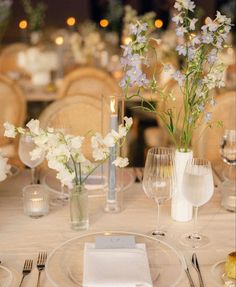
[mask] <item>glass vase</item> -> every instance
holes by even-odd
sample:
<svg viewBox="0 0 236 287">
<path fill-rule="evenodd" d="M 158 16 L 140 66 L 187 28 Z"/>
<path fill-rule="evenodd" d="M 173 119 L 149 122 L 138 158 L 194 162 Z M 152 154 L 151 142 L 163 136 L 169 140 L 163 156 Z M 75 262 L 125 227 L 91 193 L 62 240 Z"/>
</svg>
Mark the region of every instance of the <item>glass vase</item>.
<svg viewBox="0 0 236 287">
<path fill-rule="evenodd" d="M 88 192 L 85 188 L 84 186 L 76 186 L 71 190 L 70 199 L 70 208 L 71 228 L 74 230 L 87 230 L 89 226 L 88 205 Z"/>
</svg>

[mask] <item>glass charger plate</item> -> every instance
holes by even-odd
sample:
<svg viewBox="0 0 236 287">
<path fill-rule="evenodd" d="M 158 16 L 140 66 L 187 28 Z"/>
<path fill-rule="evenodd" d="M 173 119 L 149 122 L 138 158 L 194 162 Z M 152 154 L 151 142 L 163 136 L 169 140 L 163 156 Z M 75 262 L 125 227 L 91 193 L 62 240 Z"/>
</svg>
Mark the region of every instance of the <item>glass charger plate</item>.
<svg viewBox="0 0 236 287">
<path fill-rule="evenodd" d="M 164 242 L 148 236 L 140 234 L 124 232 L 98 232 L 90 234 L 84 235 L 67 241 L 55 249 L 49 256 L 46 267 L 46 274 L 50 282 L 54 287 L 75 287 L 82 286 L 83 268 L 83 263 L 84 243 L 94 243 L 96 236 L 103 235 L 107 236 L 114 235 L 134 235 L 136 243 L 145 243 L 149 262 L 150 269 L 154 287 L 172 287 L 177 286 L 181 279 L 184 272 L 183 269 L 183 262 L 177 251 L 170 245 Z"/>
<path fill-rule="evenodd" d="M 0 265 L 0 286 L 3 287 L 18 287 L 21 279 L 21 275 L 15 270 L 11 268 L 5 267 L 7 266 Z"/>
<path fill-rule="evenodd" d="M 105 176 L 97 175 L 91 175 L 86 182 L 86 187 L 89 191 L 89 197 L 94 197 L 105 196 L 106 194 L 106 188 L 107 186 L 106 181 L 107 181 Z M 60 181 L 56 178 L 56 172 L 52 170 L 47 170 L 42 177 L 42 184 L 46 185 L 46 186 L 51 193 L 56 196 L 60 196 L 61 192 L 61 185 Z M 133 184 L 134 180 L 132 173 L 127 170 L 123 169 L 125 170 L 120 169 L 119 172 L 122 173 L 122 186 L 123 190 L 125 190 L 131 186 Z M 68 189 L 65 189 L 64 193 L 68 193 Z"/>
<path fill-rule="evenodd" d="M 225 263 L 226 263 L 225 259 L 214 264 L 211 269 L 211 273 L 216 284 L 220 287 L 224 286 L 231 287 L 235 287 L 236 285 L 236 280 L 233 279 L 226 276 L 224 268 L 225 268 Z"/>
</svg>

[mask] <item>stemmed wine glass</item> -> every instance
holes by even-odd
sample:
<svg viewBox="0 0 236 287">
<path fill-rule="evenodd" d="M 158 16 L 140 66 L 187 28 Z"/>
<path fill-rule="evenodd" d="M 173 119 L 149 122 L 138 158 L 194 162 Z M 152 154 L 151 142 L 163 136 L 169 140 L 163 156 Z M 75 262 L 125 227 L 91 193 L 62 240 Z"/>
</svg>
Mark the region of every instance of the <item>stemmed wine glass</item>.
<svg viewBox="0 0 236 287">
<path fill-rule="evenodd" d="M 31 157 L 30 152 L 34 150 L 36 147 L 36 146 L 32 139 L 29 135 L 21 135 L 19 143 L 18 153 L 21 161 L 27 166 L 31 168 L 31 184 L 35 184 L 36 183 L 35 178 L 35 169 L 38 165 L 42 163 L 44 159 L 44 155 L 42 153 L 41 157 L 35 160 L 32 160 Z"/>
<path fill-rule="evenodd" d="M 205 159 L 193 158 L 188 161 L 185 168 L 182 185 L 183 190 L 183 194 L 187 201 L 191 203 L 194 207 L 195 211 L 194 218 L 194 231 L 190 233 L 186 234 L 182 237 L 182 243 L 191 247 L 196 248 L 204 245 L 208 243 L 209 239 L 204 235 L 199 234 L 197 230 L 197 225 L 198 207 L 203 205 L 208 202 L 211 198 L 214 192 L 214 187 L 212 170 L 211 165 L 209 161 Z"/>
<path fill-rule="evenodd" d="M 160 206 L 167 200 L 171 198 L 174 190 L 175 180 L 174 150 L 170 148 L 159 147 L 155 147 L 148 150 L 145 164 L 143 180 L 142 184 L 144 191 L 148 197 L 152 199 L 156 202 L 158 211 L 157 218 L 157 226 L 156 230 L 152 232 L 152 235 L 157 236 L 164 238 L 166 235 L 166 231 L 165 231 L 159 227 L 160 217 Z"/>
</svg>

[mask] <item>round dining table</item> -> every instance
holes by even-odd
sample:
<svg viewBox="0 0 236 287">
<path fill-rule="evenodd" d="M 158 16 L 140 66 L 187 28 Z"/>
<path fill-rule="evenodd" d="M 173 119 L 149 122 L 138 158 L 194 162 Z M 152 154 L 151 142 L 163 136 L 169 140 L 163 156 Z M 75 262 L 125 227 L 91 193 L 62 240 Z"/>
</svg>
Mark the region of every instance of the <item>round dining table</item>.
<svg viewBox="0 0 236 287">
<path fill-rule="evenodd" d="M 19 173 L 6 179 L 5 181 L 0 183 L 0 260 L 2 265 L 10 269 L 16 278 L 20 281 L 22 269 L 25 259 L 34 259 L 34 266 L 32 271 L 25 279 L 23 287 L 36 287 L 37 278 L 38 272 L 36 266 L 37 258 L 39 251 L 45 251 L 49 254 L 59 245 L 68 240 L 82 235 L 100 231 L 115 231 L 132 232 L 142 234 L 148 234 L 151 230 L 155 229 L 157 218 L 157 211 L 155 202 L 148 198 L 143 191 L 141 182 L 134 182 L 124 191 L 123 210 L 119 213 L 104 213 L 105 195 L 89 197 L 89 207 L 90 225 L 88 230 L 84 231 L 78 231 L 72 230 L 70 226 L 69 209 L 69 204 L 51 207 L 49 213 L 41 218 L 33 219 L 24 214 L 23 207 L 22 188 L 26 185 L 30 183 L 30 174 L 29 170 L 21 170 Z M 223 286 L 223 281 L 219 284 L 215 281 L 214 266 L 217 262 L 224 261 L 229 253 L 235 250 L 235 213 L 224 210 L 220 203 L 221 198 L 219 190 L 216 189 L 214 195 L 208 203 L 201 207 L 199 211 L 198 224 L 200 231 L 209 237 L 210 241 L 208 245 L 197 249 L 193 249 L 185 246 L 180 243 L 181 236 L 193 228 L 193 221 L 184 223 L 172 220 L 170 216 L 170 201 L 167 201 L 162 208 L 162 216 L 161 221 L 164 225 L 168 233 L 167 240 L 176 250 L 184 256 L 188 267 L 196 286 L 199 286 L 198 277 L 196 272 L 191 264 L 191 258 L 194 251 L 197 255 L 205 287 L 210 287 Z M 42 272 L 40 287 L 53 287 L 46 275 L 46 272 Z M 176 287 L 189 287 L 190 284 L 184 271 L 181 281 Z M 18 287 L 18 283 L 16 285 L 10 287 Z"/>
</svg>

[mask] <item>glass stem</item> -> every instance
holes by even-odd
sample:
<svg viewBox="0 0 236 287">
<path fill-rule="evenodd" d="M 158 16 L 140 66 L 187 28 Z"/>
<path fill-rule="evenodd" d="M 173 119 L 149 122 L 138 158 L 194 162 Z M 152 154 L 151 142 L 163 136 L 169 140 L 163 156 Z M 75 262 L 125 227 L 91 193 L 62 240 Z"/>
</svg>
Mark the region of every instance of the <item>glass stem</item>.
<svg viewBox="0 0 236 287">
<path fill-rule="evenodd" d="M 156 199 L 157 209 L 157 220 L 156 227 L 156 231 L 159 231 L 160 227 L 160 217 L 161 212 L 160 208 L 161 210 L 161 205 L 159 201 L 157 200 Z"/>
<path fill-rule="evenodd" d="M 194 227 L 193 231 L 194 235 L 197 235 L 198 233 L 197 226 L 198 212 L 198 206 L 194 207 Z"/>
<path fill-rule="evenodd" d="M 31 184 L 35 184 L 35 168 L 31 168 Z"/>
</svg>

